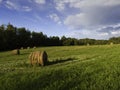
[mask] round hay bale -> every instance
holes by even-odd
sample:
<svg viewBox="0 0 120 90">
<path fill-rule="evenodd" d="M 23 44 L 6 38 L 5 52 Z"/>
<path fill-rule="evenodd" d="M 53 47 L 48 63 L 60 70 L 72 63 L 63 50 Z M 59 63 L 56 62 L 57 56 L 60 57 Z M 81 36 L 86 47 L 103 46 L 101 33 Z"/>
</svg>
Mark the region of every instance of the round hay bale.
<svg viewBox="0 0 120 90">
<path fill-rule="evenodd" d="M 48 60 L 47 57 L 48 59 L 47 54 L 45 51 L 39 52 L 41 51 L 35 51 L 37 52 L 32 52 L 29 56 L 31 66 L 32 65 L 36 65 L 37 64 L 43 66 L 47 64 Z"/>
<path fill-rule="evenodd" d="M 38 62 L 37 57 L 37 52 L 32 52 L 29 56 L 30 61 L 31 65 L 37 64 L 38 63 L 37 60 Z"/>
<path fill-rule="evenodd" d="M 20 50 L 18 49 L 16 49 L 12 51 L 12 54 L 15 55 L 20 55 Z"/>
<path fill-rule="evenodd" d="M 36 46 L 34 46 L 33 49 L 36 49 Z"/>
<path fill-rule="evenodd" d="M 87 46 L 90 46 L 89 42 L 88 44 L 87 42 Z"/>
<path fill-rule="evenodd" d="M 110 45 L 113 45 L 115 43 L 111 42 L 110 41 Z"/>
<path fill-rule="evenodd" d="M 46 51 L 42 51 L 40 54 L 40 57 L 38 58 L 40 58 L 38 62 L 40 64 L 43 66 L 47 64 L 48 60 L 48 57 Z"/>
<path fill-rule="evenodd" d="M 25 48 L 21 47 L 21 51 L 22 50 Z"/>
<path fill-rule="evenodd" d="M 27 47 L 27 49 L 30 49 L 30 47 Z"/>
</svg>

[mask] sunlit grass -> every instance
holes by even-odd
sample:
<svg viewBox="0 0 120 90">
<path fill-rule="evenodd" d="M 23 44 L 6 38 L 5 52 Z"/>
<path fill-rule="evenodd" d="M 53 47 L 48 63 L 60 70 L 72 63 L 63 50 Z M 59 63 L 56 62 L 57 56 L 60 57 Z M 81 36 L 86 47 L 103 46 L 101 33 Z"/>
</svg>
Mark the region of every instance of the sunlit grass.
<svg viewBox="0 0 120 90">
<path fill-rule="evenodd" d="M 102 46 L 78 46 L 50 47 L 42 47 L 34 49 L 25 49 L 20 51 L 21 55 L 13 55 L 12 56 L 11 51 L 5 52 L 0 52 L 0 90 L 104 90 L 102 89 L 109 90 L 118 90 L 120 87 L 120 45 L 104 45 Z M 48 53 L 49 64 L 47 66 L 43 67 L 35 66 L 33 67 L 30 65 L 28 57 L 31 51 L 44 50 Z"/>
</svg>

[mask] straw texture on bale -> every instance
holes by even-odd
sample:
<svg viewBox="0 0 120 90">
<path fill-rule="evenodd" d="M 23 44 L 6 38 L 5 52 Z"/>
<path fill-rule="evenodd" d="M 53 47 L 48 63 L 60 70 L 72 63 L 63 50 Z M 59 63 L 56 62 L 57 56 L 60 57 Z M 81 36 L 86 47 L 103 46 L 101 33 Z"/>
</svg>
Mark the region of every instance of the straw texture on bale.
<svg viewBox="0 0 120 90">
<path fill-rule="evenodd" d="M 16 49 L 12 51 L 12 54 L 15 55 L 19 55 L 20 54 L 20 50 L 18 49 Z"/>
<path fill-rule="evenodd" d="M 36 65 L 37 64 L 42 66 L 46 65 L 46 64 L 48 61 L 47 57 L 48 59 L 47 54 L 45 51 L 39 52 L 41 51 L 35 51 L 37 52 L 32 52 L 29 56 L 30 61 L 31 65 Z"/>
</svg>

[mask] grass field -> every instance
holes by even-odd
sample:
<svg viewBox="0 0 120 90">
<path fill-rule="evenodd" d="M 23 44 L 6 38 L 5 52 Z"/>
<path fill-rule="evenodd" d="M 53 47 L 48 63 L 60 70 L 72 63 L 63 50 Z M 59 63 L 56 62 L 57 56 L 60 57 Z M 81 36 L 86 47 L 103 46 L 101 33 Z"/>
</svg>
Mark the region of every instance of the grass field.
<svg viewBox="0 0 120 90">
<path fill-rule="evenodd" d="M 120 88 L 120 45 L 105 45 L 101 46 L 78 46 L 50 47 L 44 47 L 33 49 L 25 49 L 20 51 L 22 55 L 13 55 L 12 56 L 11 51 L 5 52 L 0 52 L 0 90 L 119 90 Z M 31 51 L 42 50 L 48 51 L 47 52 L 50 63 L 48 66 L 42 67 L 36 66 L 32 67 L 29 63 L 29 61 L 28 57 Z"/>
</svg>

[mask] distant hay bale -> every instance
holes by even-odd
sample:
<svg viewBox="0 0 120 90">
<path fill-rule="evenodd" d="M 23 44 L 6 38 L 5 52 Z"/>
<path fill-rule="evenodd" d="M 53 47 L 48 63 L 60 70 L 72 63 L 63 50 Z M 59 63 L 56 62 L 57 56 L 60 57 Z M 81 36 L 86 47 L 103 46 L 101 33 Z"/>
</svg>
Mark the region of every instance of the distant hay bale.
<svg viewBox="0 0 120 90">
<path fill-rule="evenodd" d="M 22 50 L 25 48 L 21 47 L 21 51 Z"/>
<path fill-rule="evenodd" d="M 36 46 L 34 46 L 33 49 L 36 49 Z"/>
<path fill-rule="evenodd" d="M 16 49 L 12 51 L 12 54 L 15 55 L 19 55 L 20 54 L 20 50 L 18 49 Z"/>
<path fill-rule="evenodd" d="M 30 47 L 27 47 L 27 49 L 30 49 Z"/>
<path fill-rule="evenodd" d="M 90 46 L 89 42 L 88 44 L 87 42 L 87 46 Z"/>
<path fill-rule="evenodd" d="M 36 65 L 37 64 L 42 66 L 46 65 L 48 61 L 48 57 L 46 52 L 45 51 L 39 52 L 41 51 L 37 51 L 30 53 L 29 57 L 31 66 L 32 65 Z"/>
<path fill-rule="evenodd" d="M 113 42 L 110 42 L 110 45 L 113 45 Z"/>
</svg>

